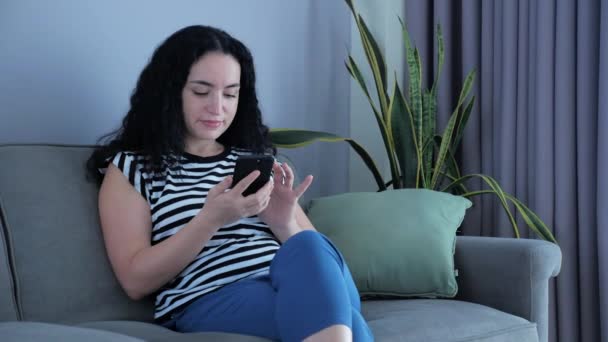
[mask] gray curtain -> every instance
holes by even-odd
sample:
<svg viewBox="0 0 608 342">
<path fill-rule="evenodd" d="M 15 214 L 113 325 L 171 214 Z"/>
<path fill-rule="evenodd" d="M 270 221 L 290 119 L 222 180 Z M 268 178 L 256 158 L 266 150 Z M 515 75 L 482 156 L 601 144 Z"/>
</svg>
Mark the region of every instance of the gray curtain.
<svg viewBox="0 0 608 342">
<path fill-rule="evenodd" d="M 608 132 L 608 2 L 596 0 L 407 0 L 405 17 L 412 38 L 421 51 L 425 80 L 432 80 L 435 70 L 434 26 L 441 23 L 446 46 L 446 60 L 439 88 L 439 127 L 443 127 L 452 109 L 466 73 L 474 67 L 478 71 L 474 91 L 478 100 L 468 126 L 459 155 L 465 173 L 479 172 L 495 177 L 507 192 L 513 194 L 535 211 L 554 232 L 563 253 L 562 272 L 553 283 L 550 301 L 550 341 L 608 341 L 608 158 L 608 138 L 601 132 Z M 468 213 L 463 229 L 465 235 L 513 236 L 509 223 L 500 206 L 490 197 L 475 200 L 475 208 Z M 522 237 L 535 238 L 526 228 L 522 228 Z"/>
</svg>

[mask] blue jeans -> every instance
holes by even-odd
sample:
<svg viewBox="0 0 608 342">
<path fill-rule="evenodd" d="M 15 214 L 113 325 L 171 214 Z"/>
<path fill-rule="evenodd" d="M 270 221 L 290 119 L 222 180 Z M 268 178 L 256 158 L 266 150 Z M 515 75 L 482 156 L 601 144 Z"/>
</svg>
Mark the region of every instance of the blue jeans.
<svg viewBox="0 0 608 342">
<path fill-rule="evenodd" d="M 176 330 L 183 332 L 217 331 L 259 336 L 274 340 L 289 341 L 299 341 L 327 327 L 339 324 L 348 326 L 352 331 L 354 341 L 373 341 L 373 336 L 360 312 L 360 299 L 350 273 L 341 255 L 333 244 L 322 234 L 312 231 L 303 231 L 289 238 L 280 248 L 271 263 L 269 275 L 256 278 L 244 279 L 228 285 L 195 301 L 180 313 L 174 316 Z"/>
</svg>

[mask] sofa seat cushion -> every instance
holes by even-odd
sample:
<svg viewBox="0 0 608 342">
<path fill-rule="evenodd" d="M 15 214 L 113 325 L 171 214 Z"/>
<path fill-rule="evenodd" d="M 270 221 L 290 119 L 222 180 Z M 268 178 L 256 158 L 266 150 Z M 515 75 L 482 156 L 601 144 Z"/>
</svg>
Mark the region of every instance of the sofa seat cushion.
<svg viewBox="0 0 608 342">
<path fill-rule="evenodd" d="M 156 342 L 168 342 L 173 341 L 177 342 L 200 341 L 245 342 L 262 342 L 271 341 L 266 339 L 252 336 L 216 332 L 194 333 L 178 333 L 155 324 L 133 321 L 100 321 L 96 322 L 90 322 L 79 324 L 78 327 L 83 327 L 87 328 L 103 330 L 131 336 L 147 341 Z"/>
<path fill-rule="evenodd" d="M 376 341 L 459 342 L 471 341 L 480 342 L 500 342 L 504 341 L 533 342 L 538 342 L 536 325 L 524 319 L 484 306 L 472 303 L 453 300 L 408 299 L 404 300 L 385 300 L 363 301 L 362 312 L 374 334 Z"/>
<path fill-rule="evenodd" d="M 521 342 L 538 342 L 536 325 L 526 320 L 494 309 L 473 303 L 451 300 L 407 299 L 409 300 L 384 300 L 364 301 L 362 307 L 363 314 L 374 334 L 376 341 L 465 342 L 465 341 L 488 342 L 516 341 Z M 102 321 L 79 324 L 79 327 L 99 329 L 131 336 L 148 341 L 164 342 L 173 341 L 181 342 L 192 341 L 260 342 L 269 340 L 250 336 L 214 332 L 181 334 L 153 324 L 133 321 Z"/>
<path fill-rule="evenodd" d="M 144 342 L 141 339 L 106 331 L 46 323 L 21 321 L 19 322 L 6 322 L 0 323 L 0 334 L 2 342 L 37 342 L 41 341 L 50 342 L 80 342 L 84 341 L 89 342 Z"/>
</svg>

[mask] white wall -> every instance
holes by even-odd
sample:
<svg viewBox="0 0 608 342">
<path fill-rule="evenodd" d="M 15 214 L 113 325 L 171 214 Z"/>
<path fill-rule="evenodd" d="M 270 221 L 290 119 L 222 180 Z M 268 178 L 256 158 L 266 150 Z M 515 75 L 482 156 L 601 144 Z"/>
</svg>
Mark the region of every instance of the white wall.
<svg viewBox="0 0 608 342">
<path fill-rule="evenodd" d="M 0 143 L 35 143 L 94 144 L 99 136 L 116 128 L 128 108 L 128 99 L 140 72 L 156 46 L 172 32 L 190 24 L 206 24 L 221 27 L 248 45 L 256 61 L 259 97 L 266 122 L 273 127 L 293 127 L 328 131 L 348 136 L 350 80 L 343 63 L 350 44 L 350 19 L 347 7 L 342 0 L 265 0 L 261 1 L 239 0 L 122 1 L 116 0 L 94 1 L 61 0 L 49 1 L 27 0 L 1 0 L 0 6 Z M 308 195 L 330 194 L 347 191 L 348 185 L 348 148 L 344 145 L 319 143 L 310 147 L 286 152 L 294 158 L 301 173 L 314 173 L 316 180 Z"/>
</svg>

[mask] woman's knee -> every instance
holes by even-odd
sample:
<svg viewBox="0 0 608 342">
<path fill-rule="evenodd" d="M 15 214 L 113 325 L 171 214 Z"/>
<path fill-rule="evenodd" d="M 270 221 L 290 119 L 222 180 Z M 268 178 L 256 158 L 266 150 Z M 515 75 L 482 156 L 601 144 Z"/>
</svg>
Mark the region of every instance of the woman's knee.
<svg viewBox="0 0 608 342">
<path fill-rule="evenodd" d="M 319 232 L 312 230 L 304 230 L 290 237 L 282 246 L 293 245 L 300 245 L 321 244 L 325 243 L 324 238 Z"/>
<path fill-rule="evenodd" d="M 344 267 L 344 260 L 334 245 L 323 235 L 315 231 L 306 230 L 296 234 L 288 239 L 281 247 L 278 251 L 273 260 L 270 269 L 270 273 L 272 278 L 280 268 L 283 272 L 289 269 L 298 270 L 301 272 L 304 270 L 312 270 L 325 269 L 331 264 L 337 265 L 341 271 Z M 333 261 L 334 263 L 328 262 Z"/>
<path fill-rule="evenodd" d="M 293 256 L 304 257 L 310 261 L 329 256 L 333 257 L 339 264 L 343 263 L 342 257 L 337 249 L 329 239 L 319 232 L 311 230 L 305 230 L 290 237 L 279 250 L 277 255 L 284 254 Z"/>
</svg>

